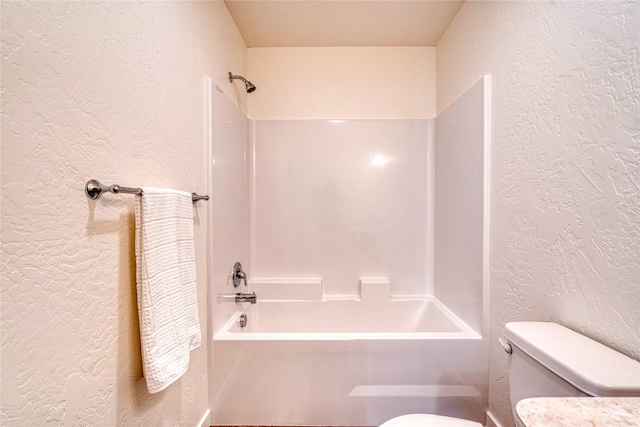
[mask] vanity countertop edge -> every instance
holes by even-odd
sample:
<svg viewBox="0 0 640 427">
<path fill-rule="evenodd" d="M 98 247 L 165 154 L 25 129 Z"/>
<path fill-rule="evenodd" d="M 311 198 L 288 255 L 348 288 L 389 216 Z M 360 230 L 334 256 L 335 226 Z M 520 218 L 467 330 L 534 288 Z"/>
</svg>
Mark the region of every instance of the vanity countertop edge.
<svg viewBox="0 0 640 427">
<path fill-rule="evenodd" d="M 541 397 L 524 399 L 518 402 L 516 406 L 517 415 L 526 427 L 569 427 L 581 426 L 604 427 L 627 427 L 631 426 L 640 427 L 640 397 Z"/>
</svg>

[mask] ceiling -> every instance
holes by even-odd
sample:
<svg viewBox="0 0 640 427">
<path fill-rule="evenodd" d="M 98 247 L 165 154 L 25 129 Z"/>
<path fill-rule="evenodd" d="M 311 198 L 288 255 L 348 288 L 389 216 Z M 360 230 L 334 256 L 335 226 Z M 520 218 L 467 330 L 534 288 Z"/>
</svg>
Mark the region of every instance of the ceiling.
<svg viewBox="0 0 640 427">
<path fill-rule="evenodd" d="M 465 0 L 416 0 L 412 1 L 394 0 L 245 0 L 225 0 L 226 5 L 248 47 L 392 46 L 435 46 Z"/>
</svg>

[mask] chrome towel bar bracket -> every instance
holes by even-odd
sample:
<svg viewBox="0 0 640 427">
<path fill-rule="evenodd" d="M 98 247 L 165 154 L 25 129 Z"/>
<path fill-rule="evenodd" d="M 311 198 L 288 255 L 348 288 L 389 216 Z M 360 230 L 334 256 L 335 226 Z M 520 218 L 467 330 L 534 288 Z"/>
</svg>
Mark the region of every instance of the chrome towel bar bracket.
<svg viewBox="0 0 640 427">
<path fill-rule="evenodd" d="M 95 179 L 89 179 L 85 185 L 85 193 L 87 197 L 93 200 L 97 200 L 104 192 L 108 192 L 116 194 L 122 193 L 129 194 L 142 194 L 142 189 L 140 188 L 124 187 L 116 184 L 109 186 L 104 185 Z M 209 195 L 199 195 L 195 193 L 192 193 L 192 201 L 194 204 L 201 200 L 209 201 Z"/>
</svg>

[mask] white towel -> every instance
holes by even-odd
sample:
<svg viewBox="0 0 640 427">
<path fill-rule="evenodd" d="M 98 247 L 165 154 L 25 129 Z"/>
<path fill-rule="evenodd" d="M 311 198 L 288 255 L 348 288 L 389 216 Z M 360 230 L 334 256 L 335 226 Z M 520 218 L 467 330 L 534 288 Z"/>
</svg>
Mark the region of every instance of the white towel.
<svg viewBox="0 0 640 427">
<path fill-rule="evenodd" d="M 143 370 L 149 392 L 154 393 L 163 390 L 185 373 L 189 365 L 190 351 L 200 346 L 201 338 L 197 302 L 192 198 L 190 193 L 173 190 L 142 187 L 143 194 L 136 196 L 135 210 L 136 226 L 135 242 L 137 295 L 142 353 Z"/>
</svg>

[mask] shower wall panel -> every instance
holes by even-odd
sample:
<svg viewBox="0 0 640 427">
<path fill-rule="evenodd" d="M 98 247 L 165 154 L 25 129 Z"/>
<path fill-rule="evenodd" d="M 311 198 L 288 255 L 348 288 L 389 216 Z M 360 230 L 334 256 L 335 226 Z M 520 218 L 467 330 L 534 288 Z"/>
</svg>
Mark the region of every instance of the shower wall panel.
<svg viewBox="0 0 640 427">
<path fill-rule="evenodd" d="M 435 123 L 435 161 L 434 268 L 434 295 L 477 332 L 482 334 L 485 284 L 484 275 L 488 268 L 485 262 L 488 251 L 485 247 L 485 202 L 488 209 L 488 190 L 484 180 L 486 164 L 485 150 L 488 146 L 485 137 L 486 116 L 489 112 L 485 105 L 489 77 L 484 77 L 437 117 Z"/>
<path fill-rule="evenodd" d="M 433 120 L 279 120 L 254 122 L 254 165 L 251 180 L 251 277 L 320 277 L 325 297 L 358 296 L 360 277 L 389 277 L 392 295 L 423 295 L 431 293 L 429 258 L 428 148 L 432 137 Z"/>
<path fill-rule="evenodd" d="M 208 180 L 208 194 L 212 195 L 208 207 L 209 233 L 208 242 L 209 260 L 208 267 L 212 313 L 212 332 L 216 332 L 236 309 L 235 303 L 217 304 L 214 297 L 219 293 L 233 293 L 246 290 L 235 288 L 230 280 L 230 272 L 236 262 L 241 262 L 244 268 L 248 268 L 249 255 L 249 226 L 248 160 L 250 121 L 238 106 L 233 103 L 217 85 L 209 89 L 210 97 L 210 125 L 211 140 L 208 144 L 207 160 Z"/>
</svg>

